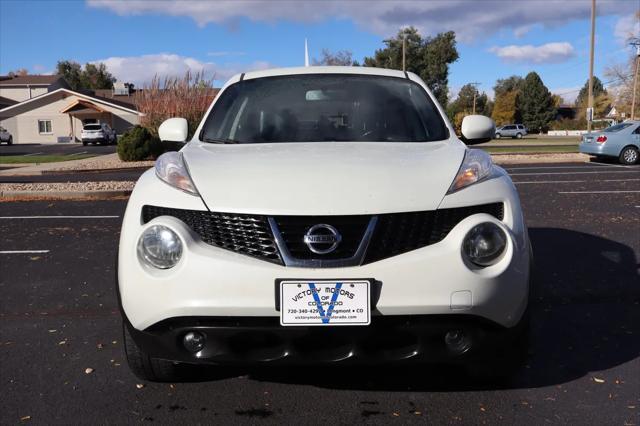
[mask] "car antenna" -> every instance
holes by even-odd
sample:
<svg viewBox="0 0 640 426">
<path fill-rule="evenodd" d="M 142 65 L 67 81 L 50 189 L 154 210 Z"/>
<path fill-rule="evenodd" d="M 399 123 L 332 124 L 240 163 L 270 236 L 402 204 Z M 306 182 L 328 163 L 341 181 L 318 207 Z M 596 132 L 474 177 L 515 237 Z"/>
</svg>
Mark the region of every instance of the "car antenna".
<svg viewBox="0 0 640 426">
<path fill-rule="evenodd" d="M 305 37 L 305 67 L 308 67 L 309 65 L 309 60 L 308 49 L 307 40 Z"/>
</svg>

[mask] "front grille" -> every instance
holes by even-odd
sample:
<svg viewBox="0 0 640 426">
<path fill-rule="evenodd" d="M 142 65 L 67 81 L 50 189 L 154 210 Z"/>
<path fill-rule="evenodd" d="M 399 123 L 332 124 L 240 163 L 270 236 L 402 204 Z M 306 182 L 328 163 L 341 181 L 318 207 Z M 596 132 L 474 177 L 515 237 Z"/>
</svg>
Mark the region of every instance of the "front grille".
<svg viewBox="0 0 640 426">
<path fill-rule="evenodd" d="M 365 257 L 364 264 L 374 262 L 433 244 L 443 240 L 456 225 L 468 216 L 480 213 L 487 213 L 502 221 L 504 215 L 502 202 L 483 205 L 428 211 L 401 213 L 379 215 L 377 225 Z"/>
<path fill-rule="evenodd" d="M 282 237 L 290 253 L 295 259 L 307 260 L 316 258 L 327 259 L 343 259 L 352 257 L 356 252 L 371 218 L 371 216 L 365 215 L 351 215 L 347 216 L 284 216 L 274 217 Z M 304 235 L 310 228 L 317 224 L 328 224 L 334 227 L 339 232 L 342 237 L 342 241 L 333 252 L 323 255 L 319 255 L 312 252 L 303 241 Z"/>
<path fill-rule="evenodd" d="M 442 241 L 458 223 L 469 216 L 480 213 L 487 213 L 502 221 L 504 214 L 502 202 L 482 205 L 429 211 L 383 214 L 377 216 L 378 220 L 362 264 L 367 264 L 427 246 Z M 151 206 L 146 205 L 142 210 L 142 219 L 144 224 L 156 217 L 166 215 L 176 217 L 192 229 L 205 243 L 278 264 L 284 264 L 266 216 L 257 215 L 188 210 Z M 274 218 L 285 244 L 292 257 L 301 260 L 334 260 L 350 258 L 354 255 L 361 242 L 370 219 L 371 215 L 350 215 L 346 216 L 278 216 Z M 313 254 L 303 242 L 303 236 L 312 225 L 326 223 L 336 228 L 342 236 L 342 241 L 334 252 L 325 255 Z"/>
<path fill-rule="evenodd" d="M 146 205 L 142 210 L 142 219 L 144 224 L 156 217 L 165 215 L 174 217 L 182 221 L 194 231 L 205 243 L 239 253 L 259 258 L 271 262 L 279 264 L 283 263 L 275 242 L 266 216 L 224 213 L 159 207 Z"/>
</svg>

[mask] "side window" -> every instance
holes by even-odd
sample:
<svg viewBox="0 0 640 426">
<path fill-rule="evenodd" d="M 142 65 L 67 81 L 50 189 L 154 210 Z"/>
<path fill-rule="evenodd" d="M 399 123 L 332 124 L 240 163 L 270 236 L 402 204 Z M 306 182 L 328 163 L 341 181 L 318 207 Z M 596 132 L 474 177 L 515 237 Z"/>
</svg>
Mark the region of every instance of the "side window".
<svg viewBox="0 0 640 426">
<path fill-rule="evenodd" d="M 51 134 L 52 132 L 51 120 L 38 120 L 38 130 L 40 134 Z"/>
<path fill-rule="evenodd" d="M 638 126 L 633 133 L 633 134 L 637 134 L 640 135 L 640 126 Z"/>
</svg>

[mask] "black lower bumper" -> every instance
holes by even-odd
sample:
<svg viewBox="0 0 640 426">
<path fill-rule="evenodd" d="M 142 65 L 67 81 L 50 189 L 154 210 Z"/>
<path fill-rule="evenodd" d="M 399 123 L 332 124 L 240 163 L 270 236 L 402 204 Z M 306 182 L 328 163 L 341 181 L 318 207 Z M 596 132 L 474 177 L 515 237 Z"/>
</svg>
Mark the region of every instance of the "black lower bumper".
<svg viewBox="0 0 640 426">
<path fill-rule="evenodd" d="M 141 350 L 151 357 L 189 363 L 242 365 L 263 364 L 358 363 L 372 363 L 413 361 L 430 362 L 467 362 L 472 360 L 495 359 L 506 355 L 506 348 L 512 347 L 527 327 L 527 314 L 516 327 L 506 328 L 480 317 L 468 315 L 426 315 L 422 316 L 373 316 L 370 326 L 298 327 L 282 327 L 278 317 L 186 317 L 168 319 L 154 325 L 143 331 L 136 330 L 124 319 L 132 337 Z M 205 347 L 195 354 L 189 352 L 183 345 L 184 334 L 196 330 L 205 336 Z M 469 343 L 469 349 L 461 352 L 454 350 L 445 343 L 445 335 L 451 331 L 461 331 Z"/>
</svg>

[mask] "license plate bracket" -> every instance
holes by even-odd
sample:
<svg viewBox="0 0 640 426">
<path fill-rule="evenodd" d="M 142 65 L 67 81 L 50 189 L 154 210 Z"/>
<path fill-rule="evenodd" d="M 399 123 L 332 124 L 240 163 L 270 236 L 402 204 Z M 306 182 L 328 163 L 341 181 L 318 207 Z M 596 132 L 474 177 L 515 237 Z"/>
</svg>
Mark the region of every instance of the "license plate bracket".
<svg viewBox="0 0 640 426">
<path fill-rule="evenodd" d="M 369 325 L 371 318 L 371 292 L 373 279 L 278 279 L 276 283 L 276 306 L 280 313 L 280 322 L 282 326 L 300 326 Z"/>
</svg>

